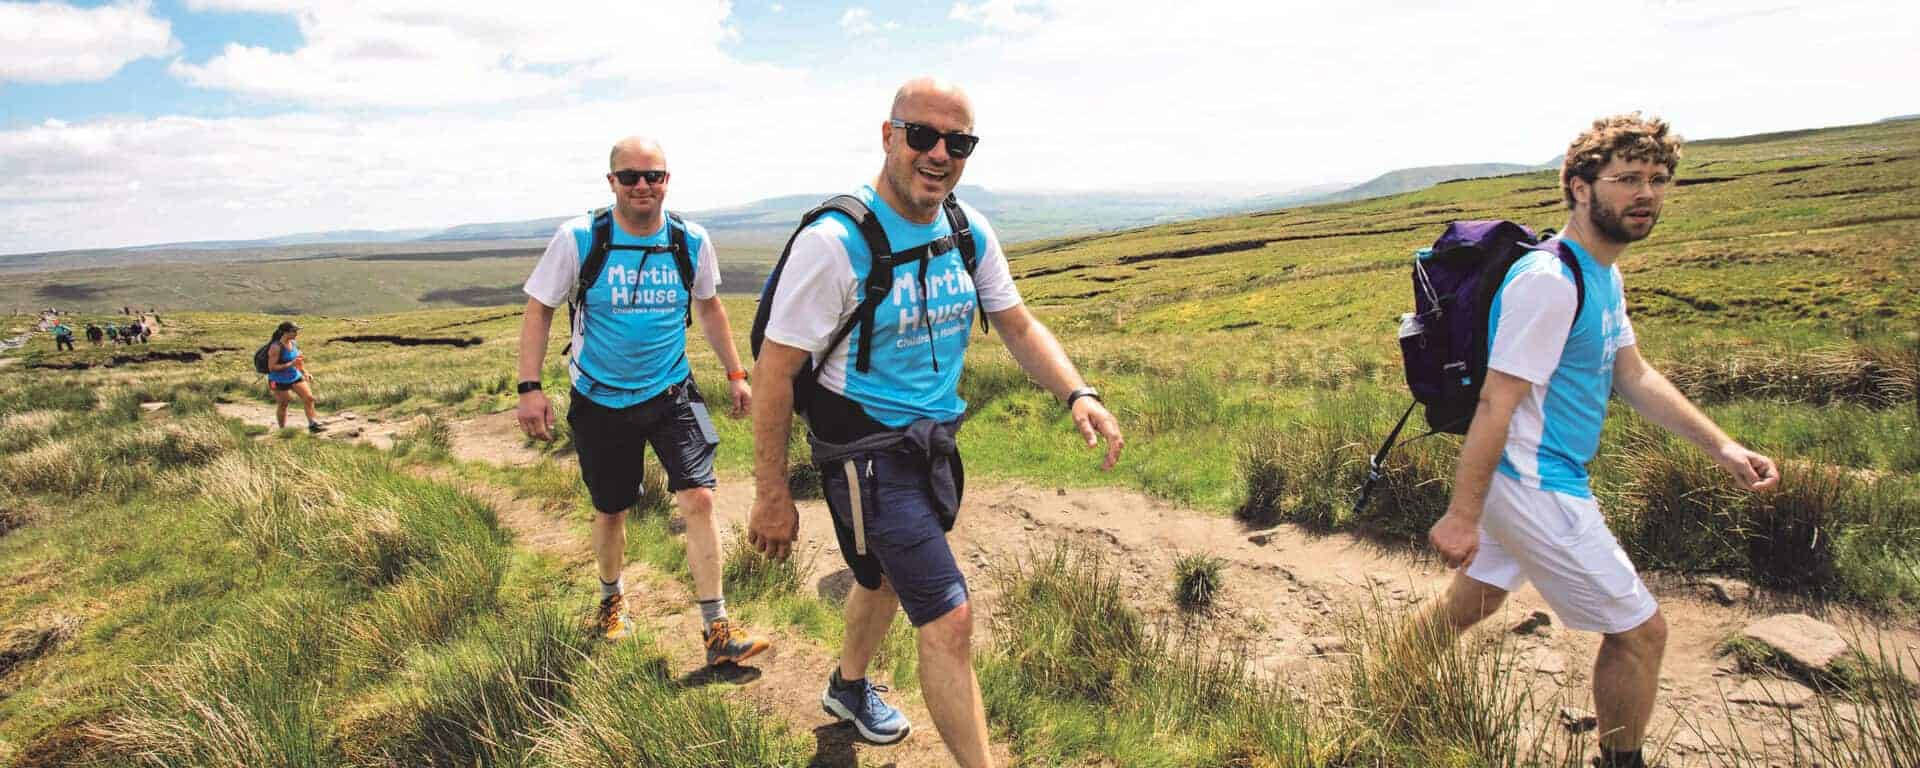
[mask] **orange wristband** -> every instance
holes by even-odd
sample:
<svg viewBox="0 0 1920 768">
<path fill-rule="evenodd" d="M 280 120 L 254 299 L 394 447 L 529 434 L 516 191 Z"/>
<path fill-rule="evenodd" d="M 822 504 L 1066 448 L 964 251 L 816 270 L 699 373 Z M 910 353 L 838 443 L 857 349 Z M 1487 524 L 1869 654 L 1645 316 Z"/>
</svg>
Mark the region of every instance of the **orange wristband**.
<svg viewBox="0 0 1920 768">
<path fill-rule="evenodd" d="M 730 371 L 726 374 L 729 381 L 746 381 L 748 378 L 748 373 L 744 370 L 739 370 L 735 371 Z"/>
</svg>

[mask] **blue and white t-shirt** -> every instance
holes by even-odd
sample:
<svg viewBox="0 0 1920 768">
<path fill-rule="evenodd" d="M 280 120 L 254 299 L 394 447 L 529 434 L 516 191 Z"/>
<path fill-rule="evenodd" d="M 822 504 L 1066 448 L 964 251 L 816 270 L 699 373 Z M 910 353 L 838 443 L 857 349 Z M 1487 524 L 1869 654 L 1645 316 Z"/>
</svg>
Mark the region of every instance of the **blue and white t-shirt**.
<svg viewBox="0 0 1920 768">
<path fill-rule="evenodd" d="M 1612 389 L 1614 364 L 1618 351 L 1637 343 L 1626 312 L 1619 268 L 1601 266 L 1574 240 L 1561 239 L 1581 264 L 1586 296 L 1577 321 L 1573 316 L 1576 305 L 1574 276 L 1562 260 L 1551 252 L 1535 251 L 1517 261 L 1496 295 L 1491 310 L 1489 367 L 1530 382 L 1532 389 L 1513 414 L 1499 471 L 1529 486 L 1583 498 L 1592 496 L 1586 466 L 1596 455 Z"/>
<path fill-rule="evenodd" d="M 687 297 L 672 252 L 611 249 L 600 277 L 587 291 L 585 322 L 574 325 L 569 372 L 574 388 L 600 405 L 616 409 L 638 404 L 691 376 L 685 352 Z M 522 290 L 547 307 L 561 307 L 569 300 L 592 240 L 592 217 L 584 214 L 561 224 Z M 687 245 L 695 277 L 691 295 L 701 300 L 715 297 L 720 280 L 716 254 L 710 238 L 700 225 L 685 221 Z M 670 219 L 650 236 L 628 234 L 615 217 L 611 230 L 613 245 L 670 246 Z"/>
<path fill-rule="evenodd" d="M 987 313 L 1004 311 L 1022 303 L 999 242 L 984 215 L 962 202 L 979 253 L 975 277 L 968 274 L 958 247 L 928 260 L 924 285 L 917 263 L 896 266 L 892 296 L 876 310 L 869 372 L 861 373 L 850 361 L 857 360 L 860 333 L 853 333 L 831 353 L 817 380 L 821 387 L 856 403 L 870 418 L 889 428 L 902 428 L 923 417 L 945 422 L 960 418 L 967 405 L 956 393 L 976 311 L 976 295 Z M 838 329 L 856 311 L 873 257 L 854 223 L 839 214 L 830 214 L 809 225 L 793 242 L 772 301 L 764 338 L 820 357 Z M 944 212 L 929 224 L 912 223 L 893 210 L 869 184 L 853 193 L 875 212 L 895 252 L 931 242 L 952 232 Z"/>
</svg>

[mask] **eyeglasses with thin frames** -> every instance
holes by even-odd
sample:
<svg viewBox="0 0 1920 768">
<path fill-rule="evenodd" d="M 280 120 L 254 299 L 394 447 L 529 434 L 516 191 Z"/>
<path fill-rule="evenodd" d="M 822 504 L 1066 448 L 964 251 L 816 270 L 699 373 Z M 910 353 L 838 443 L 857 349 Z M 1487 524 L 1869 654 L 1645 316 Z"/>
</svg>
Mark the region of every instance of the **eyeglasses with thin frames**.
<svg viewBox="0 0 1920 768">
<path fill-rule="evenodd" d="M 1605 176 L 1598 176 L 1596 180 L 1621 184 L 1631 189 L 1640 189 L 1644 184 L 1654 195 L 1663 194 L 1673 181 L 1673 177 L 1665 174 L 1656 174 L 1649 177 L 1636 172 Z"/>
</svg>

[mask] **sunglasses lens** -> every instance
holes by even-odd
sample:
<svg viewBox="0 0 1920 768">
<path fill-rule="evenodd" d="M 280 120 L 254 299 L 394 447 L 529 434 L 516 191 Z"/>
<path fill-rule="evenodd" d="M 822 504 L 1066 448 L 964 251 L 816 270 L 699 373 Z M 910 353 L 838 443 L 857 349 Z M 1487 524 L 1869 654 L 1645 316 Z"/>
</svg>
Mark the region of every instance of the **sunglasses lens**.
<svg viewBox="0 0 1920 768">
<path fill-rule="evenodd" d="M 970 135 L 958 133 L 950 133 L 945 135 L 948 153 L 953 157 L 959 159 L 965 159 L 971 154 L 979 138 Z"/>
<path fill-rule="evenodd" d="M 640 174 L 651 184 L 662 184 L 668 177 L 668 173 L 664 171 L 644 171 Z"/>
<path fill-rule="evenodd" d="M 622 186 L 631 186 L 637 183 L 642 175 L 638 172 L 629 170 L 622 170 L 614 173 L 615 178 Z"/>
<path fill-rule="evenodd" d="M 907 123 L 906 128 L 906 143 L 912 150 L 922 152 L 930 150 L 940 138 L 940 134 L 934 129 L 927 126 L 911 123 Z"/>
</svg>

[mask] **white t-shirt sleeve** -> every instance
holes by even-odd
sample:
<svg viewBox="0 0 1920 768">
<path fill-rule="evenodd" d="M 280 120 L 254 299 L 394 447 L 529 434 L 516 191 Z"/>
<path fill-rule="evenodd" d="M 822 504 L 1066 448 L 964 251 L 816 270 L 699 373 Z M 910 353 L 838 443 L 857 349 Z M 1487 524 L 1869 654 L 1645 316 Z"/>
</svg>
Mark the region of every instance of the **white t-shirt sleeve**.
<svg viewBox="0 0 1920 768">
<path fill-rule="evenodd" d="M 969 226 L 975 230 L 976 237 L 981 248 L 981 254 L 974 277 L 975 287 L 984 310 L 991 313 L 1007 310 L 1021 304 L 1022 298 L 1011 276 L 1009 264 L 995 232 L 979 213 L 969 208 Z"/>
<path fill-rule="evenodd" d="M 1571 326 L 1576 305 L 1575 287 L 1571 280 L 1556 271 L 1528 270 L 1514 275 L 1500 291 L 1500 312 L 1489 356 L 1488 367 L 1539 385 L 1547 385 L 1560 360 Z"/>
<path fill-rule="evenodd" d="M 845 246 L 835 234 L 843 230 L 824 221 L 807 228 L 794 241 L 774 292 L 764 337 L 780 344 L 817 354 L 827 346 L 836 330 L 856 309 L 857 286 Z"/>
<path fill-rule="evenodd" d="M 572 228 L 564 223 L 556 232 L 523 287 L 523 291 L 532 298 L 551 308 L 560 306 L 567 301 L 577 279 L 580 268 L 580 256 Z"/>
<path fill-rule="evenodd" d="M 705 229 L 699 230 L 701 245 L 696 260 L 696 271 L 692 293 L 694 298 L 703 300 L 712 298 L 717 295 L 720 279 L 716 250 L 711 237 L 706 234 Z"/>
</svg>

